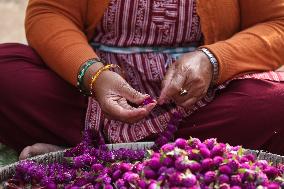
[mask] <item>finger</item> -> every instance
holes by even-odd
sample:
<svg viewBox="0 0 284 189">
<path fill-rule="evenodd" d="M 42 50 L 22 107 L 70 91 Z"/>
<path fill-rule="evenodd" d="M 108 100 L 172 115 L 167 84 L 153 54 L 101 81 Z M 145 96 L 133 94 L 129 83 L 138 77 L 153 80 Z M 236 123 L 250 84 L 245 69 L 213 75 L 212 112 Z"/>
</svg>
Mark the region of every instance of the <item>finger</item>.
<svg viewBox="0 0 284 189">
<path fill-rule="evenodd" d="M 192 97 L 190 98 L 181 104 L 178 106 L 180 106 L 187 109 L 191 108 L 198 100 L 200 98 L 194 97 Z"/>
<path fill-rule="evenodd" d="M 119 91 L 121 96 L 125 98 L 131 102 L 136 104 L 138 105 L 142 103 L 145 99 L 149 97 L 149 95 L 145 94 L 143 94 L 134 89 L 125 81 L 120 84 Z"/>
<path fill-rule="evenodd" d="M 162 82 L 162 89 L 169 85 L 173 77 L 175 68 L 175 67 L 174 63 L 173 65 L 171 65 L 169 69 L 168 69 L 164 78 Z"/>
<path fill-rule="evenodd" d="M 159 104 L 161 105 L 173 98 L 175 95 L 179 94 L 180 91 L 184 84 L 185 78 L 182 74 L 177 74 L 179 73 L 175 72 L 172 79 L 168 85 L 169 86 L 165 86 L 161 92 L 161 94 L 159 98 Z"/>
</svg>

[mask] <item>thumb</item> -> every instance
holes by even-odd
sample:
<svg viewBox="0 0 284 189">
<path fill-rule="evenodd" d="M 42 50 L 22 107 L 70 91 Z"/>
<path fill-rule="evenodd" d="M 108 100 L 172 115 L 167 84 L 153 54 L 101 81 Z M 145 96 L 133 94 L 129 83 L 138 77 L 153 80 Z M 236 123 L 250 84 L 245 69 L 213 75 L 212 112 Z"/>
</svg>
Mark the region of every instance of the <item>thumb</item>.
<svg viewBox="0 0 284 189">
<path fill-rule="evenodd" d="M 143 94 L 133 88 L 125 81 L 122 84 L 121 89 L 120 87 L 120 92 L 121 96 L 122 96 L 129 101 L 133 103 L 138 105 L 142 104 L 142 103 L 145 99 L 149 97 L 149 95 L 145 94 Z"/>
</svg>

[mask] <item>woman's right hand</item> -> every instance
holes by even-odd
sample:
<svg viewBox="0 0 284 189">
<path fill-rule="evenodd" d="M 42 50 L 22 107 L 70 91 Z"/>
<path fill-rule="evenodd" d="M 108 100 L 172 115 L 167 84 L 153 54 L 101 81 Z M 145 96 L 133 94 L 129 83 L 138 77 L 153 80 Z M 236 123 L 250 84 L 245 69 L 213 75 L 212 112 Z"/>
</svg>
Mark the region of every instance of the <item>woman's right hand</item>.
<svg viewBox="0 0 284 189">
<path fill-rule="evenodd" d="M 94 94 L 96 99 L 99 103 L 102 110 L 107 117 L 124 122 L 129 123 L 134 123 L 146 117 L 155 106 L 156 106 L 157 102 L 151 103 L 145 106 L 140 106 L 143 102 L 150 95 L 142 94 L 131 87 L 126 81 L 126 80 L 116 73 L 111 71 L 103 71 L 98 78 L 94 84 L 93 89 L 94 87 Z M 129 102 L 136 105 L 138 106 L 133 107 Z"/>
</svg>

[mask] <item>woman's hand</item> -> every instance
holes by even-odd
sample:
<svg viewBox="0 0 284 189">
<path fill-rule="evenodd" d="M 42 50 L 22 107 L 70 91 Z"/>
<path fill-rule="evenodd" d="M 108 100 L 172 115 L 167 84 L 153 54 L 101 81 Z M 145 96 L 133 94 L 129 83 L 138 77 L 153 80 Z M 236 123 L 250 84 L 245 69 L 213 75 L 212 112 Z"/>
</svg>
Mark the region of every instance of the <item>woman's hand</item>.
<svg viewBox="0 0 284 189">
<path fill-rule="evenodd" d="M 188 108 L 192 106 L 199 100 L 203 98 L 206 94 L 211 82 L 212 78 L 212 65 L 207 57 L 203 52 L 199 51 L 194 52 L 185 54 L 178 59 L 168 70 L 164 79 L 162 83 L 162 89 L 161 94 L 158 101 L 159 104 L 163 104 L 169 100 L 173 100 L 176 104 L 185 108 Z M 184 96 L 180 95 L 181 89 L 185 89 L 189 92 Z"/>
<path fill-rule="evenodd" d="M 145 106 L 139 106 L 145 99 L 149 97 L 149 95 L 142 94 L 134 89 L 118 74 L 114 72 L 110 71 L 104 71 L 98 78 L 94 85 L 94 92 L 96 100 L 99 102 L 101 108 L 106 116 L 111 118 L 117 120 L 129 123 L 133 123 L 137 122 L 147 116 L 152 109 L 156 106 L 157 102 L 151 103 Z M 138 105 L 135 108 L 132 104 Z"/>
</svg>

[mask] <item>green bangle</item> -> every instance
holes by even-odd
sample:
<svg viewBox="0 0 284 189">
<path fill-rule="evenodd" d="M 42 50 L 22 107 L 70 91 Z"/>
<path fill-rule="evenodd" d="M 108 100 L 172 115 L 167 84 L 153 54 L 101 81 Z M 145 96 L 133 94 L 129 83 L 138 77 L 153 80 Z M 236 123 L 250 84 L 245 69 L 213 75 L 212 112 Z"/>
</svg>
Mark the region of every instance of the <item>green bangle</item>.
<svg viewBox="0 0 284 189">
<path fill-rule="evenodd" d="M 98 58 L 95 58 L 91 59 L 87 61 L 83 64 L 81 66 L 77 75 L 77 87 L 81 93 L 83 93 L 85 95 L 90 96 L 90 92 L 85 89 L 84 86 L 84 77 L 86 72 L 89 68 L 92 65 L 99 62 L 102 62 L 102 60 Z"/>
</svg>

